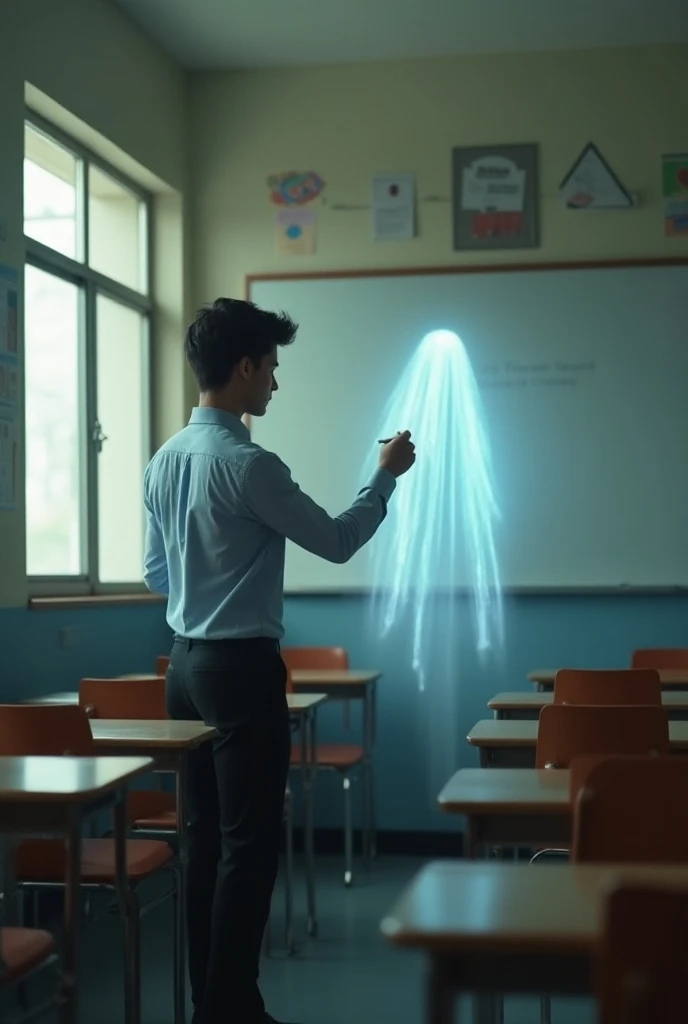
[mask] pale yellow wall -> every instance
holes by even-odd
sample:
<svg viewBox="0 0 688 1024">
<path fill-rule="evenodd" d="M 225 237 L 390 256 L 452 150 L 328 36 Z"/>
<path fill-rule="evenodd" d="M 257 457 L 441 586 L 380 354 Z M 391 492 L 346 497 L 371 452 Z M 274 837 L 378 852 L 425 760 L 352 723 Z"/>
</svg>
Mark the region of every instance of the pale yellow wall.
<svg viewBox="0 0 688 1024">
<path fill-rule="evenodd" d="M 0 242 L 0 263 L 23 266 L 22 193 L 23 129 L 25 83 L 30 83 L 87 125 L 126 153 L 167 187 L 160 200 L 164 220 L 156 240 L 163 245 L 180 236 L 181 196 L 186 188 L 186 78 L 181 68 L 108 0 L 21 0 L 2 4 L 0 31 L 2 58 L 0 62 L 0 225 L 5 225 L 8 240 Z M 0 512 L 0 605 L 22 605 L 26 600 L 23 477 L 23 466 L 19 477 L 16 513 Z M 166 253 L 166 263 L 177 279 L 167 278 L 167 305 L 159 318 L 166 322 L 175 303 L 180 304 L 185 272 L 180 260 Z M 177 359 L 177 373 L 167 372 L 168 388 L 177 388 L 181 413 L 183 386 L 181 359 Z M 171 416 L 157 420 L 158 430 L 171 425 Z"/>
<path fill-rule="evenodd" d="M 272 71 L 203 74 L 192 79 L 190 113 L 193 160 L 194 295 L 197 302 L 221 294 L 242 295 L 244 273 L 433 264 L 481 260 L 514 261 L 688 254 L 688 242 L 664 239 L 659 197 L 661 152 L 688 151 L 685 81 L 688 46 L 626 50 L 453 58 Z M 447 202 L 419 202 L 417 238 L 411 242 L 373 243 L 369 210 L 336 211 L 332 204 L 367 205 L 370 201 L 370 175 L 377 171 L 414 171 L 420 196 L 449 197 L 451 146 L 508 142 L 538 142 L 541 150 L 542 248 L 479 256 L 452 252 L 451 209 Z M 317 254 L 311 257 L 278 257 L 273 253 L 272 216 L 265 181 L 270 171 L 315 170 L 327 180 L 327 206 L 318 206 Z M 639 193 L 640 207 L 632 212 L 576 213 L 565 210 L 557 197 L 558 184 L 586 142 L 594 140 L 630 190 Z"/>
</svg>

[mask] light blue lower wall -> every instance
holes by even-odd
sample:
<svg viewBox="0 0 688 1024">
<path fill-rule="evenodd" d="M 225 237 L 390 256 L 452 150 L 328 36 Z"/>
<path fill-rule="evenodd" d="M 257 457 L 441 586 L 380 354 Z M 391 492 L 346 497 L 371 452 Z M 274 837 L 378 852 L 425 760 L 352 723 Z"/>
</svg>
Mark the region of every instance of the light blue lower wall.
<svg viewBox="0 0 688 1024">
<path fill-rule="evenodd" d="M 139 671 L 152 673 L 156 656 L 170 647 L 170 632 L 165 622 L 164 606 L 160 604 L 144 604 L 71 609 L 32 610 L 17 608 L 0 610 L 0 700 L 11 701 L 51 692 L 76 689 L 80 678 L 88 676 L 102 677 Z M 60 631 L 64 629 L 73 630 L 74 646 L 62 649 L 60 645 Z"/>
<path fill-rule="evenodd" d="M 627 665 L 634 646 L 688 646 L 688 596 L 627 595 L 613 596 L 553 596 L 508 598 L 505 606 L 506 640 L 501 664 L 481 664 L 471 642 L 469 606 L 462 598 L 455 603 L 453 637 L 438 625 L 427 641 L 439 668 L 429 677 L 426 694 L 420 696 L 404 645 L 405 629 L 383 641 L 371 634 L 367 603 L 361 597 L 289 598 L 286 605 L 287 642 L 297 644 L 340 644 L 348 649 L 352 666 L 376 668 L 385 672 L 378 689 L 379 724 L 376 749 L 378 824 L 382 829 L 417 830 L 456 829 L 459 823 L 437 811 L 435 801 L 437 790 L 454 767 L 477 766 L 477 756 L 465 742 L 466 733 L 478 719 L 490 717 L 484 704 L 499 690 L 527 690 L 526 673 L 537 667 L 615 667 Z M 330 780 L 319 781 L 317 820 L 323 826 L 341 822 L 341 795 Z M 347 738 L 341 728 L 341 710 L 326 706 L 321 713 L 321 735 Z M 447 676 L 441 657 L 449 646 L 454 653 L 453 682 Z"/>
<path fill-rule="evenodd" d="M 634 646 L 688 646 L 688 597 L 684 596 L 542 597 L 509 598 L 505 608 L 507 635 L 501 664 L 481 663 L 471 647 L 468 606 L 462 598 L 456 601 L 452 636 L 438 624 L 427 641 L 434 663 L 425 695 L 419 693 L 404 644 L 405 631 L 381 641 L 370 627 L 367 602 L 359 597 L 290 597 L 286 602 L 287 644 L 339 644 L 348 649 L 352 666 L 375 668 L 385 673 L 378 690 L 378 726 L 376 750 L 378 825 L 382 829 L 415 830 L 456 829 L 459 823 L 438 813 L 434 801 L 438 786 L 452 768 L 477 764 L 477 756 L 465 745 L 464 736 L 477 719 L 488 716 L 484 703 L 498 690 L 528 688 L 524 678 L 531 668 L 583 665 L 603 667 L 626 665 Z M 162 606 L 148 605 L 50 611 L 0 610 L 0 699 L 8 701 L 57 690 L 75 689 L 80 677 L 152 670 L 155 656 L 169 649 L 170 639 Z M 322 777 L 318 783 L 317 824 L 336 827 L 342 823 L 342 792 L 335 777 Z M 341 706 L 331 705 L 320 712 L 319 739 L 355 742 L 357 715 L 353 713 L 348 731 L 344 727 Z M 74 647 L 60 648 L 60 629 L 74 628 Z M 449 675 L 444 655 L 449 649 L 456 656 Z"/>
</svg>

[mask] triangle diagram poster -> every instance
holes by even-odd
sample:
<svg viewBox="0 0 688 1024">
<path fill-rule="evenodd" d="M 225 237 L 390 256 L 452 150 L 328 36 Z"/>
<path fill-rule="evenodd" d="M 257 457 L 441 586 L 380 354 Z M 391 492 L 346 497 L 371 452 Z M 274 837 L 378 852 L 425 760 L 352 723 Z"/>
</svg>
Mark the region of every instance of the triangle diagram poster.
<svg viewBox="0 0 688 1024">
<path fill-rule="evenodd" d="M 584 149 L 560 185 L 560 190 L 568 209 L 628 209 L 634 205 L 633 197 L 620 181 L 595 145 L 590 142 Z"/>
</svg>

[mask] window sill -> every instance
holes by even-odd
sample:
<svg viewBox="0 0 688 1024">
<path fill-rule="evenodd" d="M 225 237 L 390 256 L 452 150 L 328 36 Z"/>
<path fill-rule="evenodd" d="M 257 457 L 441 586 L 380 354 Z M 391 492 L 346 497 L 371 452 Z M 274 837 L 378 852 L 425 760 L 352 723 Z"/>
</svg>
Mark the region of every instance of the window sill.
<svg viewBox="0 0 688 1024">
<path fill-rule="evenodd" d="M 33 597 L 29 599 L 28 606 L 30 610 L 68 609 L 75 608 L 92 608 L 96 607 L 163 603 L 165 598 L 156 594 L 148 593 L 114 594 Z"/>
</svg>

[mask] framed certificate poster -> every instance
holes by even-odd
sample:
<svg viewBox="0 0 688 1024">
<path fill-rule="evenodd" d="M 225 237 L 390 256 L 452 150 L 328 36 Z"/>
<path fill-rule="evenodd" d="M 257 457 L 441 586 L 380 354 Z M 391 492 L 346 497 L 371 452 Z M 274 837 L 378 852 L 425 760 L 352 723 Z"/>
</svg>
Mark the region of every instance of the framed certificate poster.
<svg viewBox="0 0 688 1024">
<path fill-rule="evenodd" d="M 453 185 L 454 249 L 471 251 L 539 247 L 538 191 L 538 148 L 536 144 L 512 144 L 499 146 L 457 147 L 453 149 Z"/>
</svg>

